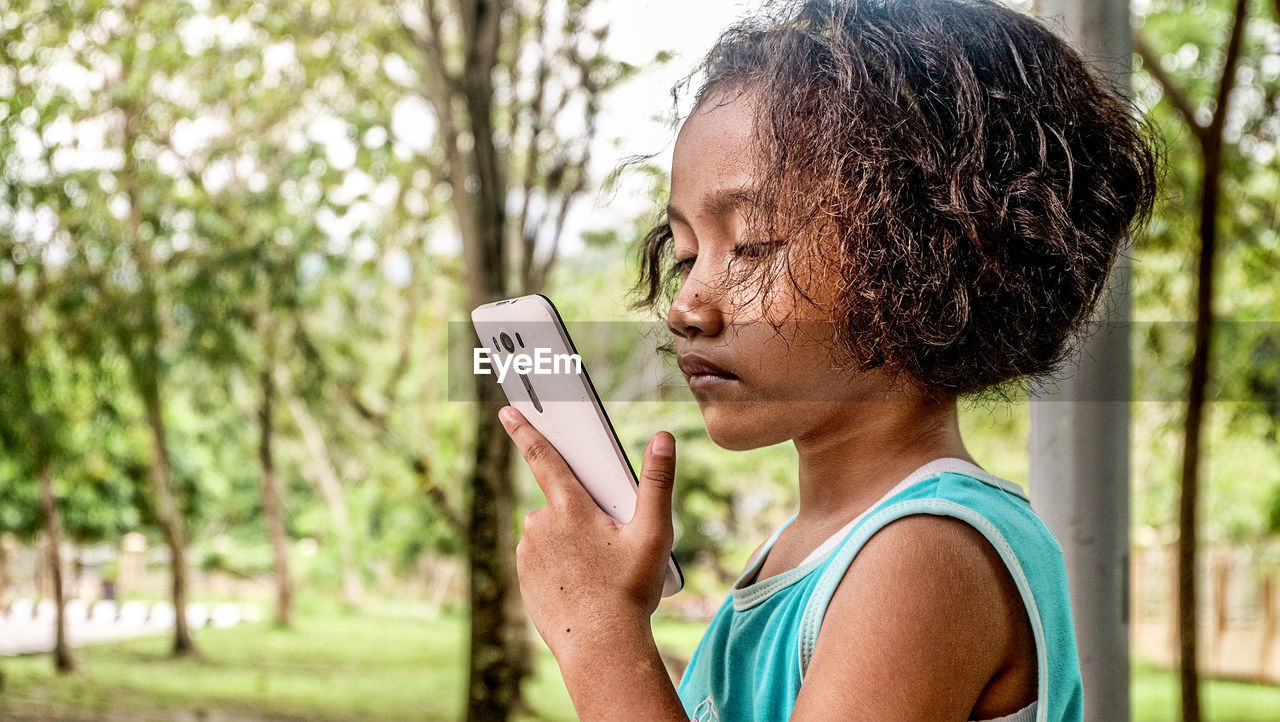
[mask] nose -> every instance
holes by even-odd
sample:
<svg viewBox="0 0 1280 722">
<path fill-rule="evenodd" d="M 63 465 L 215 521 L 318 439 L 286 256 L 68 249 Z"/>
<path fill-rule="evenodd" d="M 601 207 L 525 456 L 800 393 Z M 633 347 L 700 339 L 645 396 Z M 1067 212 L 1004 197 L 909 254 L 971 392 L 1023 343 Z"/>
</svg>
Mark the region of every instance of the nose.
<svg viewBox="0 0 1280 722">
<path fill-rule="evenodd" d="M 703 283 L 690 275 L 685 281 L 673 300 L 667 316 L 667 324 L 670 331 L 676 336 L 687 339 L 700 335 L 714 337 L 723 331 L 726 319 L 718 300 L 719 296 Z"/>
</svg>

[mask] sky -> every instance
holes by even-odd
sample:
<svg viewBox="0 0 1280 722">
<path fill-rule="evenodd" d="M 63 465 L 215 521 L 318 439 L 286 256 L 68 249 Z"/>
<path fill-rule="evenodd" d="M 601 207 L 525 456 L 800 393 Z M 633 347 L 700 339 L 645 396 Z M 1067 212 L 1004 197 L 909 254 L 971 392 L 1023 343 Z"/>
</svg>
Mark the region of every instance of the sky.
<svg viewBox="0 0 1280 722">
<path fill-rule="evenodd" d="M 671 107 L 670 89 L 693 67 L 727 26 L 763 5 L 759 0 L 608 0 L 600 5 L 597 21 L 607 21 L 612 29 L 606 43 L 609 53 L 617 59 L 646 67 L 658 50 L 672 50 L 676 56 L 666 66 L 652 67 L 614 91 L 603 105 L 598 136 L 592 152 L 592 174 L 599 182 L 625 157 L 636 154 L 660 153 L 652 161 L 668 170 L 676 132 L 655 115 L 667 115 Z M 579 202 L 567 222 L 560 253 L 570 256 L 582 248 L 580 237 L 582 231 L 612 227 L 628 227 L 636 216 L 651 209 L 644 185 L 632 181 L 611 195 L 590 194 Z M 613 147 L 614 138 L 620 139 L 620 145 Z"/>
</svg>

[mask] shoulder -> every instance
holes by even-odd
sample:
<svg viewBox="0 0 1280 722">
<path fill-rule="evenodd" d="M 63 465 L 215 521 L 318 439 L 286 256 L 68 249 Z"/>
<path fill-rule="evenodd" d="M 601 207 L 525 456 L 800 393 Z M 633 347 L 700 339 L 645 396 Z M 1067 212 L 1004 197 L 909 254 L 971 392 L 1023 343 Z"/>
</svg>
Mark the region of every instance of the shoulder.
<svg viewBox="0 0 1280 722">
<path fill-rule="evenodd" d="M 796 706 L 797 718 L 816 718 L 838 711 L 849 717 L 909 719 L 967 719 L 990 682 L 1007 666 L 1018 647 L 1019 615 L 1025 617 L 1018 592 L 1000 556 L 979 530 L 953 517 L 914 514 L 890 522 L 872 536 L 854 558 L 835 591 L 828 606 Z"/>
</svg>

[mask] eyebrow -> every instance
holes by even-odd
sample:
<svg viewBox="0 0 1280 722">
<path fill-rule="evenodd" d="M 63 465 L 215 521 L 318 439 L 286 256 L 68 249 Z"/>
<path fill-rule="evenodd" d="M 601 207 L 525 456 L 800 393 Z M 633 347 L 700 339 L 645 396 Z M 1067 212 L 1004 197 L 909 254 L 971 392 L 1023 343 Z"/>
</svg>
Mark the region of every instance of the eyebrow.
<svg viewBox="0 0 1280 722">
<path fill-rule="evenodd" d="M 706 196 L 699 205 L 698 215 L 717 217 L 743 206 L 750 206 L 755 204 L 755 192 L 747 186 L 719 189 Z M 686 214 L 669 203 L 666 210 L 669 220 L 678 221 L 692 227 Z"/>
</svg>

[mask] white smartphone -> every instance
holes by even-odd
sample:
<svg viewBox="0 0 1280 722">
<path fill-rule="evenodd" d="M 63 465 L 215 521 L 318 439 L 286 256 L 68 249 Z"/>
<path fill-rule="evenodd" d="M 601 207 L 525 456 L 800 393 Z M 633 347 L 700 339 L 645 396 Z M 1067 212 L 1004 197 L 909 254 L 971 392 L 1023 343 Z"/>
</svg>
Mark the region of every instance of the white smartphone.
<svg viewBox="0 0 1280 722">
<path fill-rule="evenodd" d="M 474 371 L 493 374 L 509 400 L 554 447 L 601 509 L 624 524 L 633 518 L 639 482 L 568 332 L 554 304 L 545 295 L 535 294 L 488 303 L 473 310 L 470 316 L 481 344 L 473 353 Z M 672 554 L 662 594 L 665 598 L 681 590 L 684 583 L 681 569 Z"/>
</svg>

